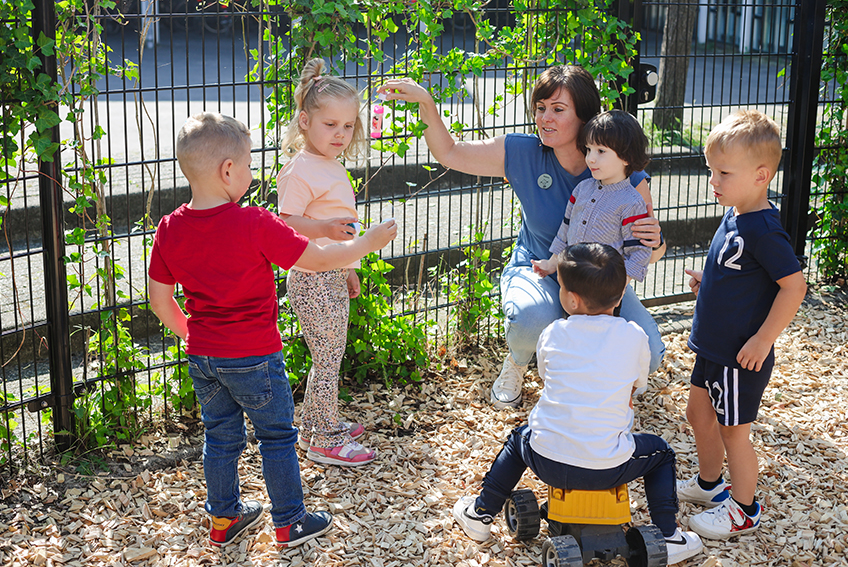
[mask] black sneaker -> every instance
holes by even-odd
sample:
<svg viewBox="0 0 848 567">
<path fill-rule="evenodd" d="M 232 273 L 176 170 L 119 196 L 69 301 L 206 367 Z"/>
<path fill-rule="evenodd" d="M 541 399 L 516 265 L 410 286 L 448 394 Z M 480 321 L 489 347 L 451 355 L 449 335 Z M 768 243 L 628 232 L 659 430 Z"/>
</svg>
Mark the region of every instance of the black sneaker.
<svg viewBox="0 0 848 567">
<path fill-rule="evenodd" d="M 294 547 L 323 534 L 330 529 L 333 519 L 332 515 L 324 510 L 312 513 L 308 513 L 297 522 L 289 526 L 276 528 L 276 540 L 278 546 L 285 547 Z"/>
<path fill-rule="evenodd" d="M 214 546 L 225 546 L 231 543 L 242 533 L 257 523 L 261 518 L 263 510 L 263 506 L 257 501 L 253 500 L 247 500 L 242 503 L 242 510 L 238 517 L 212 517 L 212 526 L 210 534 L 210 543 Z"/>
</svg>

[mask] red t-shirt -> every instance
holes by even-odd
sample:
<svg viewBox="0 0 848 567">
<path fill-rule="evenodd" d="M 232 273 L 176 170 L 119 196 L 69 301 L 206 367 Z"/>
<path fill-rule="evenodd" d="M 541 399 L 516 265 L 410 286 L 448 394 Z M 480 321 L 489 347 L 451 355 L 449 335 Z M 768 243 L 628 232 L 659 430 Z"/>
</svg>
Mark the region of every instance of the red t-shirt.
<svg viewBox="0 0 848 567">
<path fill-rule="evenodd" d="M 241 207 L 234 202 L 210 209 L 197 211 L 184 205 L 161 219 L 154 239 L 149 270 L 149 278 L 166 285 L 181 284 L 186 299 L 185 307 L 189 314 L 186 353 L 194 355 L 233 358 L 269 355 L 282 349 L 282 343 L 277 325 L 278 305 L 272 263 L 287 270 L 298 260 L 307 247 L 308 239 L 290 228 L 282 219 L 265 209 L 257 207 Z"/>
</svg>

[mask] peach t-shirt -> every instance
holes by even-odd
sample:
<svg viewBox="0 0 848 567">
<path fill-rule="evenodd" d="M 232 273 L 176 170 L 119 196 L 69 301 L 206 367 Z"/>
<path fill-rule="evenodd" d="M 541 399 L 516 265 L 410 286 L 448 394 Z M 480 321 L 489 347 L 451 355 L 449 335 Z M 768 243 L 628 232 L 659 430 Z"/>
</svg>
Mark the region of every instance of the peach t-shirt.
<svg viewBox="0 0 848 567">
<path fill-rule="evenodd" d="M 296 215 L 316 220 L 343 217 L 358 217 L 354 192 L 344 167 L 336 159 L 317 155 L 302 150 L 283 166 L 277 177 L 278 199 L 278 209 L 280 214 Z M 330 238 L 322 237 L 312 241 L 322 246 L 336 242 Z M 358 260 L 347 268 L 357 268 L 361 265 Z M 302 271 L 310 271 L 297 267 L 293 267 Z"/>
</svg>

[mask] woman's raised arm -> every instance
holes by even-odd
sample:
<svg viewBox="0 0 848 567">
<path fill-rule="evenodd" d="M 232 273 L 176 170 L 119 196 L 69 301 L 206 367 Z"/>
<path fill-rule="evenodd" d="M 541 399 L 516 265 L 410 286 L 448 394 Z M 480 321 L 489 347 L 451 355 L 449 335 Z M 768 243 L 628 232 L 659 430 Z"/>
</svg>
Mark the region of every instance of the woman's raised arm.
<svg viewBox="0 0 848 567">
<path fill-rule="evenodd" d="M 468 141 L 456 141 L 445 126 L 432 97 L 422 86 L 407 78 L 387 80 L 376 92 L 386 94 L 387 100 L 402 100 L 419 104 L 419 114 L 421 119 L 428 127 L 423 133 L 429 149 L 438 162 L 447 168 L 473 175 L 492 177 L 504 177 L 505 148 L 503 135 L 492 139 Z"/>
</svg>

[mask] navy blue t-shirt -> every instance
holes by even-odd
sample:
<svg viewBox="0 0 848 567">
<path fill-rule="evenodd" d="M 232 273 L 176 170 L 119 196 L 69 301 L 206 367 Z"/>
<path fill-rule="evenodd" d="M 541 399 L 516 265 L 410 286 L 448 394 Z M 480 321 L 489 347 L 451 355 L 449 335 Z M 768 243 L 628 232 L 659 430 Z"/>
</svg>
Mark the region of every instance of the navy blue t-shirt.
<svg viewBox="0 0 848 567">
<path fill-rule="evenodd" d="M 550 257 L 549 249 L 560 226 L 567 204 L 575 185 L 592 176 L 588 167 L 576 176 L 571 175 L 560 164 L 551 148 L 544 146 L 537 135 L 514 133 L 505 136 L 505 175 L 520 202 L 522 211 L 522 223 L 516 243 L 517 260 L 520 265 L 529 265 L 531 259 L 546 259 Z M 643 170 L 631 174 L 631 184 L 635 187 L 648 176 Z"/>
<path fill-rule="evenodd" d="M 688 343 L 692 350 L 709 360 L 727 367 L 741 368 L 735 358 L 742 347 L 760 328 L 767 317 L 780 288 L 776 281 L 801 270 L 787 233 L 782 227 L 777 209 L 773 208 L 737 215 L 733 207 L 725 214 L 710 246 L 696 303 L 691 334 Z M 768 359 L 774 359 L 773 346 Z"/>
</svg>

